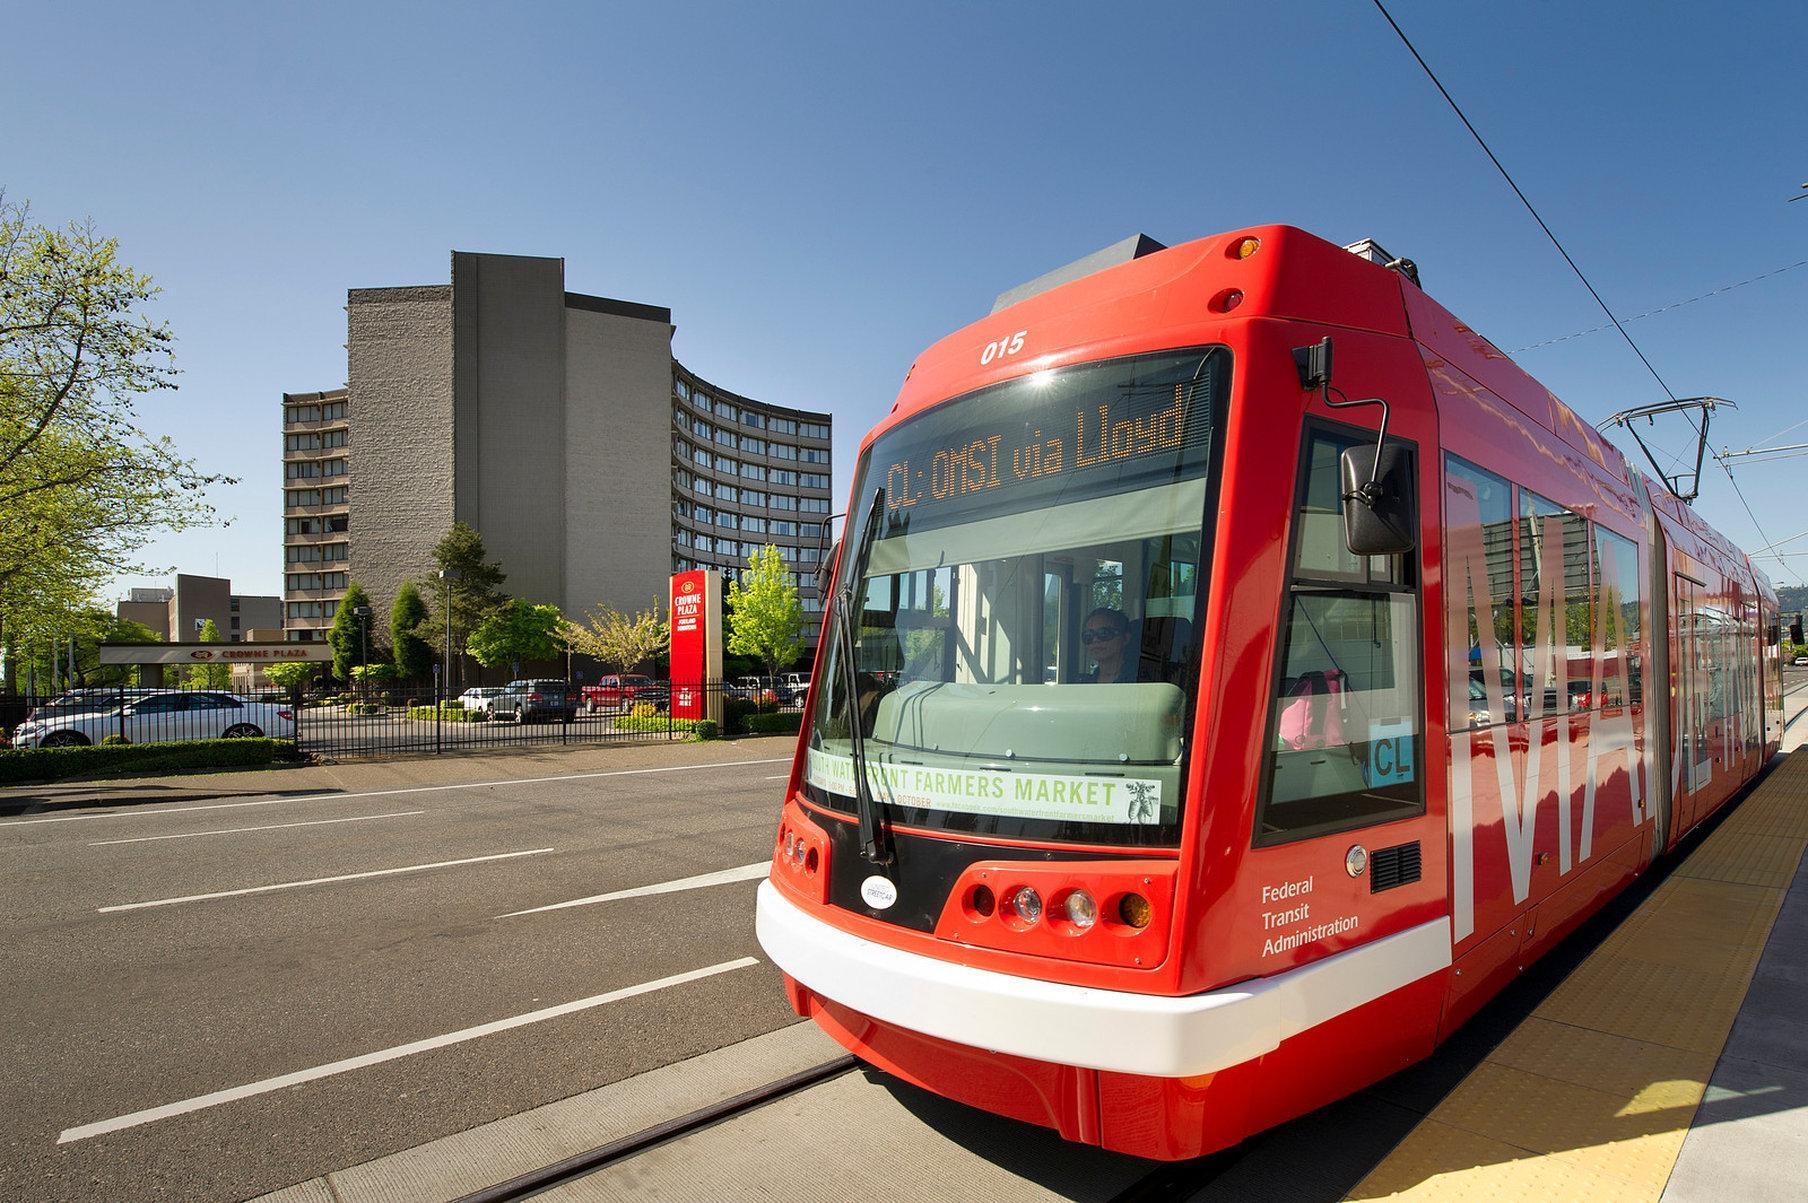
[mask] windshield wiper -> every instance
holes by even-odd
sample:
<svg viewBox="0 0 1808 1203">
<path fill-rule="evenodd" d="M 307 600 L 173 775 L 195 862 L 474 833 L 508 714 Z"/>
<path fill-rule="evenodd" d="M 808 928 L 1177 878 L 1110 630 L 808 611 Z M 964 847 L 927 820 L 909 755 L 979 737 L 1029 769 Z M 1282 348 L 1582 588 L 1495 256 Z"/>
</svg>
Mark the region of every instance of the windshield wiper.
<svg viewBox="0 0 1808 1203">
<path fill-rule="evenodd" d="M 875 491 L 863 528 L 837 595 L 840 611 L 840 658 L 843 668 L 856 806 L 862 858 L 876 865 L 889 864 L 893 858 L 890 836 L 868 782 L 865 767 L 864 736 L 861 723 L 858 674 L 855 663 L 856 645 L 854 626 L 856 619 L 857 589 L 883 510 L 885 491 L 881 488 Z"/>
</svg>

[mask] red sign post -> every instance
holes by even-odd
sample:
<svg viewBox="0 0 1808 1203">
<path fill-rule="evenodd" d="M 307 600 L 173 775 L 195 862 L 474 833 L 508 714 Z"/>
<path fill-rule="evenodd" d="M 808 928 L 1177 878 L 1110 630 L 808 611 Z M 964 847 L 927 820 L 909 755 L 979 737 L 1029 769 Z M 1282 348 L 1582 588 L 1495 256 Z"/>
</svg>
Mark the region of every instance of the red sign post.
<svg viewBox="0 0 1808 1203">
<path fill-rule="evenodd" d="M 670 579 L 670 612 L 671 714 L 676 719 L 712 719 L 720 724 L 723 720 L 721 606 L 720 574 L 712 569 L 699 569 L 673 574 Z"/>
</svg>

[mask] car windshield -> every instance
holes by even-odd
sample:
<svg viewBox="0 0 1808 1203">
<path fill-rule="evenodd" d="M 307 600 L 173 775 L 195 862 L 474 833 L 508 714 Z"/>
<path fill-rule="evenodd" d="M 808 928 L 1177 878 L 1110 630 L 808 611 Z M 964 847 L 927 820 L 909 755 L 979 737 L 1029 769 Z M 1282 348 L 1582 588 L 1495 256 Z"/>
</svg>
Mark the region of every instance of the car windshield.
<svg viewBox="0 0 1808 1203">
<path fill-rule="evenodd" d="M 897 821 L 915 826 L 1031 838 L 1149 844 L 1177 842 L 1203 580 L 1204 531 L 1216 428 L 1229 385 L 1229 352 L 1208 348 L 1095 363 L 1034 375 L 950 401 L 876 439 L 864 461 L 840 568 L 848 576 L 875 494 L 884 506 L 855 591 L 857 699 L 871 793 Z M 806 780 L 818 803 L 851 812 L 854 780 L 840 634 L 832 629 L 810 735 Z"/>
</svg>

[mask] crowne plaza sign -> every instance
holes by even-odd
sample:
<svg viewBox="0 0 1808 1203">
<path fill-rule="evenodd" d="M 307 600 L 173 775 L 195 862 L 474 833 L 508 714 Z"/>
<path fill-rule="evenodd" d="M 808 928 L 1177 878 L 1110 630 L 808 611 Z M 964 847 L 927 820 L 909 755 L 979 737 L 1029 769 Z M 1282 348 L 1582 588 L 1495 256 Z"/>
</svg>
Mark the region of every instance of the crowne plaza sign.
<svg viewBox="0 0 1808 1203">
<path fill-rule="evenodd" d="M 264 664 L 280 662 L 326 662 L 332 659 L 332 647 L 325 642 L 313 643 L 270 642 L 266 643 L 216 643 L 102 643 L 99 648 L 99 663 L 104 664 Z"/>
</svg>

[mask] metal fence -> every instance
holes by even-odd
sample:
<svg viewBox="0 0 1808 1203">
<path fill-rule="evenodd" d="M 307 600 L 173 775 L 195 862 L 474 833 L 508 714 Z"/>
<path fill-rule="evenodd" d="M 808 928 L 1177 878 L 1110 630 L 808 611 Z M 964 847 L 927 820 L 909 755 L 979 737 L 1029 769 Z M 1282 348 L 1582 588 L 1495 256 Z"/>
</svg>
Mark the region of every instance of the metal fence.
<svg viewBox="0 0 1808 1203">
<path fill-rule="evenodd" d="M 112 743 L 143 743 L 254 736 L 294 739 L 302 752 L 328 757 L 436 753 L 524 746 L 687 740 L 698 735 L 699 721 L 674 715 L 722 713 L 715 735 L 795 730 L 804 696 L 777 682 L 754 685 L 716 680 L 696 683 L 649 682 L 625 689 L 545 680 L 446 696 L 433 684 L 386 683 L 342 689 L 245 692 L 197 687 L 146 689 L 118 686 L 72 690 L 54 697 L 0 696 L 0 746 L 46 747 Z"/>
</svg>

